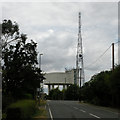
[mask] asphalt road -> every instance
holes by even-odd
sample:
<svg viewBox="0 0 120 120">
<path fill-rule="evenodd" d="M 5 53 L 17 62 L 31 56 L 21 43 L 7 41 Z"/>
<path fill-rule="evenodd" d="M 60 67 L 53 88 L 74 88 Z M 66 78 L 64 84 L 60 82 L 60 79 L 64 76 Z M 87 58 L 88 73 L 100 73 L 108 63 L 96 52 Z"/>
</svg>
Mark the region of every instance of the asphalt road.
<svg viewBox="0 0 120 120">
<path fill-rule="evenodd" d="M 49 114 L 49 118 L 52 120 L 56 119 L 57 118 L 63 118 L 61 119 L 66 118 L 78 119 L 82 118 L 80 119 L 87 118 L 91 119 L 95 118 L 98 119 L 107 118 L 111 118 L 113 120 L 120 120 L 119 113 L 116 111 L 110 110 L 112 109 L 107 109 L 102 107 L 94 106 L 88 104 L 80 103 L 77 101 L 58 101 L 48 100 L 47 103 L 47 109 Z"/>
</svg>

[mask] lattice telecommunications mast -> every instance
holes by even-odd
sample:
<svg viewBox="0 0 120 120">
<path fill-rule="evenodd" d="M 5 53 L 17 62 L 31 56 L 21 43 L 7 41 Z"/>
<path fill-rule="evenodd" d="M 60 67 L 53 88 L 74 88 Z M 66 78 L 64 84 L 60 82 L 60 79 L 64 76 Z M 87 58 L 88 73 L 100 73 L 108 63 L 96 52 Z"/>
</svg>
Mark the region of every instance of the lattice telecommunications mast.
<svg viewBox="0 0 120 120">
<path fill-rule="evenodd" d="M 83 52 L 82 43 L 81 28 L 81 14 L 79 11 L 79 22 L 78 37 L 77 49 L 76 62 L 76 79 L 77 85 L 81 86 L 80 87 L 84 84 L 85 80 L 84 75 L 84 71 L 83 56 Z"/>
</svg>

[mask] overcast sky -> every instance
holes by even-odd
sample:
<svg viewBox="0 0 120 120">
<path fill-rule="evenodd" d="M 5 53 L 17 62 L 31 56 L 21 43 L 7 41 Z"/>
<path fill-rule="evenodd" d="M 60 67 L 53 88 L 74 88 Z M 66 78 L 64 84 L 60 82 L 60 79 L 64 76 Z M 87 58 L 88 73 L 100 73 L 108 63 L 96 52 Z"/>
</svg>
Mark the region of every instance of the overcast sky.
<svg viewBox="0 0 120 120">
<path fill-rule="evenodd" d="M 82 31 L 83 49 L 84 57 L 85 75 L 86 81 L 90 80 L 90 77 L 96 73 L 111 68 L 111 49 L 109 49 L 105 55 L 99 60 L 95 64 L 89 65 L 95 61 L 111 44 L 113 42 L 118 42 L 118 33 L 117 29 L 118 25 L 118 2 L 106 2 L 108 3 L 92 2 L 82 3 L 76 2 L 72 3 L 68 2 L 52 2 L 54 3 L 48 2 L 26 2 L 22 3 L 18 2 L 13 2 L 11 3 L 2 3 L 2 19 L 9 19 L 18 23 L 20 27 L 21 32 L 27 34 L 29 39 L 32 39 L 36 41 L 38 45 L 37 49 L 39 53 L 43 53 L 42 60 L 42 67 L 43 71 L 48 72 L 63 71 L 67 68 L 75 68 L 76 64 L 76 51 L 78 35 L 78 12 L 81 12 L 82 22 Z M 114 50 L 116 50 L 115 55 L 116 60 L 115 61 L 117 64 L 117 44 Z"/>
</svg>

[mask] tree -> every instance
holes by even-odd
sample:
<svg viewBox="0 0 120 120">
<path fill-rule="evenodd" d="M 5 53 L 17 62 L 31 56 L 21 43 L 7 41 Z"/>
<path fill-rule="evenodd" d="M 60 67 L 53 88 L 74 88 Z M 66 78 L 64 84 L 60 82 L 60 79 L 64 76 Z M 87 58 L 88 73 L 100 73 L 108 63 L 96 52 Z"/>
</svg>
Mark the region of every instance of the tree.
<svg viewBox="0 0 120 120">
<path fill-rule="evenodd" d="M 63 99 L 63 95 L 62 91 L 59 90 L 58 87 L 56 89 L 52 89 L 49 94 L 49 98 L 53 100 L 62 100 Z"/>
<path fill-rule="evenodd" d="M 74 84 L 75 85 L 71 85 L 66 89 L 65 94 L 65 99 L 70 100 L 78 100 L 79 98 L 79 87 L 78 86 Z"/>
<path fill-rule="evenodd" d="M 13 97 L 20 98 L 25 92 L 29 92 L 35 94 L 35 91 L 38 86 L 39 88 L 39 83 L 43 81 L 44 78 L 42 74 L 41 75 L 41 70 L 35 66 L 38 64 L 37 59 L 37 53 L 36 49 L 37 45 L 32 39 L 28 44 L 27 40 L 27 36 L 24 34 L 20 34 L 19 31 L 19 27 L 17 23 L 15 23 L 13 24 L 11 20 L 4 20 L 2 24 L 2 36 L 1 38 L 4 44 L 3 45 L 2 54 L 3 66 L 2 64 L 3 82 L 3 93 L 6 94 L 10 93 Z M 13 43 L 13 41 L 16 41 L 16 43 Z"/>
<path fill-rule="evenodd" d="M 2 28 L 1 26 L 2 30 L 2 35 L 0 35 L 2 43 L 2 47 L 4 48 L 10 43 L 14 41 L 19 40 L 18 38 L 21 37 L 18 35 L 20 35 L 19 31 L 19 27 L 17 23 L 15 21 L 14 23 L 10 20 L 3 20 L 3 23 L 1 24 Z"/>
<path fill-rule="evenodd" d="M 111 72 L 107 71 L 104 72 L 104 71 L 101 72 L 93 76 L 92 77 L 90 81 L 86 83 L 85 84 L 82 88 L 82 99 L 88 102 L 90 102 L 94 104 L 108 106 L 110 103 L 111 96 L 109 90 L 110 92 L 110 89 L 108 85 L 108 79 Z"/>
<path fill-rule="evenodd" d="M 113 107 L 117 107 L 120 108 L 120 65 L 119 65 L 117 66 L 116 67 L 114 71 L 113 71 L 110 77 L 109 84 L 109 85 L 111 89 L 110 88 L 110 92 L 112 95 L 112 102 L 111 103 Z"/>
<path fill-rule="evenodd" d="M 120 109 L 120 102 L 119 104 L 120 98 L 120 92 L 119 94 L 120 88 L 120 65 L 119 65 L 114 69 L 116 70 L 110 71 L 103 71 L 95 75 L 91 78 L 91 80 L 84 84 L 84 86 L 82 88 L 82 99 L 85 101 L 95 104 L 99 105 L 108 106 L 119 107 Z"/>
</svg>

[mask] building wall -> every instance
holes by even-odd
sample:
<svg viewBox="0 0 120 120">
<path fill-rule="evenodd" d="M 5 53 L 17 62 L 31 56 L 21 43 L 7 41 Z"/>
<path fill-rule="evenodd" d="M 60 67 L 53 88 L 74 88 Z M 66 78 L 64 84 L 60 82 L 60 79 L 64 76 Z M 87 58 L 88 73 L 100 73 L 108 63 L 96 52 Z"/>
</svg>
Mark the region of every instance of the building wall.
<svg viewBox="0 0 120 120">
<path fill-rule="evenodd" d="M 69 83 L 74 84 L 75 82 L 75 73 L 73 69 L 68 71 L 62 72 L 56 72 L 50 73 L 46 73 L 45 78 L 47 79 L 43 82 L 45 83 L 49 83 L 47 84 L 52 83 Z"/>
<path fill-rule="evenodd" d="M 74 84 L 75 83 L 74 80 L 74 70 L 72 69 L 73 70 L 65 71 L 66 76 L 66 80 L 69 84 L 70 83 Z"/>
<path fill-rule="evenodd" d="M 59 72 L 55 72 L 51 73 L 46 73 L 45 78 L 46 78 L 44 82 L 45 83 L 64 83 L 65 81 L 65 73 Z"/>
</svg>

